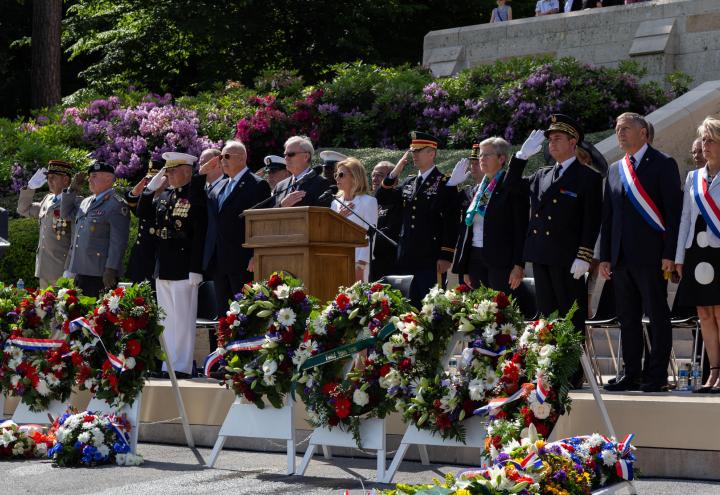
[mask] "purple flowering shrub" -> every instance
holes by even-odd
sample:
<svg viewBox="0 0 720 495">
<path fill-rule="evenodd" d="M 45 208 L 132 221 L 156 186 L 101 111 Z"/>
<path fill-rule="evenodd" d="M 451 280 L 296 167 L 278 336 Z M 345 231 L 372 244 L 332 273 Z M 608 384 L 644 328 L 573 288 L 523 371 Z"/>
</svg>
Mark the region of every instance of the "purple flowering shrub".
<svg viewBox="0 0 720 495">
<path fill-rule="evenodd" d="M 149 161 L 161 158 L 162 153 L 169 151 L 181 151 L 197 156 L 206 148 L 222 146 L 197 132 L 200 124 L 195 111 L 174 105 L 170 94 L 162 95 L 152 94 L 147 96 L 137 105 L 125 107 L 117 96 L 95 100 L 83 108 L 71 107 L 66 109 L 62 118 L 63 123 L 82 127 L 82 143 L 91 150 L 91 157 L 114 165 L 117 177 L 134 178 L 145 170 Z"/>
</svg>

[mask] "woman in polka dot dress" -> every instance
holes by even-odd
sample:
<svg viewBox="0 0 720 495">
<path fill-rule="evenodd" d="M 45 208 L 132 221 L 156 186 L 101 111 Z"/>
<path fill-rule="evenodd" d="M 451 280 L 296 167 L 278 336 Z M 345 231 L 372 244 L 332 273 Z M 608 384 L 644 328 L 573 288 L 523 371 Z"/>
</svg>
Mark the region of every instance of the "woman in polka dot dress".
<svg viewBox="0 0 720 495">
<path fill-rule="evenodd" d="M 720 120 L 708 116 L 698 128 L 698 133 L 702 140 L 702 149 L 706 165 L 689 173 L 685 183 L 682 215 L 675 261 L 681 280 L 677 296 L 681 305 L 696 306 L 711 372 L 706 383 L 696 392 L 707 393 L 720 393 L 720 173 Z"/>
</svg>

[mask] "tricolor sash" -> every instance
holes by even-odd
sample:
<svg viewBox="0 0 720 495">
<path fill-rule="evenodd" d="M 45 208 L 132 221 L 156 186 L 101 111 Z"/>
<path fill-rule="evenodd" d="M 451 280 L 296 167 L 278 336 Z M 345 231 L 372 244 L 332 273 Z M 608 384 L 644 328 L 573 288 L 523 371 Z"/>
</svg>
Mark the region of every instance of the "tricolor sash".
<svg viewBox="0 0 720 495">
<path fill-rule="evenodd" d="M 18 337 L 13 339 L 8 339 L 5 343 L 5 347 L 14 346 L 24 350 L 39 351 L 44 351 L 61 347 L 65 342 L 64 340 L 42 339 Z"/>
<path fill-rule="evenodd" d="M 521 388 L 510 396 L 491 399 L 488 404 L 477 409 L 472 413 L 476 415 L 494 414 L 494 411 L 523 397 L 525 389 Z"/>
<path fill-rule="evenodd" d="M 708 189 L 709 185 L 706 177 L 701 173 L 702 169 L 693 171 L 693 197 L 707 225 L 716 237 L 720 238 L 720 210 L 710 194 Z"/>
<path fill-rule="evenodd" d="M 653 229 L 661 232 L 665 232 L 665 228 L 664 221 L 657 206 L 641 184 L 629 159 L 629 155 L 626 155 L 620 162 L 619 171 L 621 180 L 625 191 L 632 204 L 643 218 Z"/>
<path fill-rule="evenodd" d="M 223 360 L 223 355 L 217 350 L 215 350 L 206 357 L 204 364 L 204 373 L 206 377 L 210 377 L 212 368 Z"/>
<path fill-rule="evenodd" d="M 260 350 L 266 339 L 265 335 L 260 336 L 242 340 L 238 340 L 228 343 L 225 348 L 229 351 L 236 352 L 249 351 L 253 351 Z"/>
<path fill-rule="evenodd" d="M 532 451 L 519 463 L 515 461 L 509 461 L 517 470 L 521 471 L 525 471 L 530 469 L 535 470 L 541 469 L 543 466 L 542 459 L 538 456 L 537 452 Z"/>
<path fill-rule="evenodd" d="M 536 398 L 540 404 L 543 404 L 549 395 L 550 391 L 545 385 L 542 373 L 537 373 Z"/>
</svg>

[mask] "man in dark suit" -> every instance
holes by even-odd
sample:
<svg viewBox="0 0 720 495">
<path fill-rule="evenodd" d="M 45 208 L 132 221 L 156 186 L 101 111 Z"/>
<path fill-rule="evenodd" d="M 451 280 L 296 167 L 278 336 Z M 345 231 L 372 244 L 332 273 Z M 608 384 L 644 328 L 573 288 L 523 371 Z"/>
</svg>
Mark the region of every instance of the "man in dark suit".
<svg viewBox="0 0 720 495">
<path fill-rule="evenodd" d="M 461 211 L 462 221 L 453 270 L 462 275 L 462 281 L 475 289 L 481 284 L 494 289 L 508 293 L 517 289 L 522 282 L 524 271 L 523 250 L 528 221 L 529 198 L 523 182 L 508 176 L 503 168 L 508 159 L 510 144 L 502 138 L 492 137 L 474 146 L 470 158 L 470 172 L 476 184 L 470 188 L 472 194 Z M 512 171 L 521 170 L 517 166 Z M 513 157 L 511 161 L 520 159 Z"/>
<path fill-rule="evenodd" d="M 252 249 L 244 248 L 245 238 L 245 220 L 242 215 L 245 210 L 269 197 L 270 189 L 268 183 L 252 173 L 247 166 L 247 153 L 244 145 L 238 141 L 228 141 L 222 151 L 221 158 L 222 169 L 227 178 L 223 179 L 219 187 L 219 194 L 210 198 L 210 202 L 215 204 L 212 208 L 216 213 L 217 236 L 211 263 L 219 314 L 225 314 L 229 306 L 229 302 L 236 293 L 240 292 L 244 284 L 253 281 L 252 262 L 253 254 Z"/>
<path fill-rule="evenodd" d="M 221 150 L 213 148 L 203 150 L 199 158 L 199 175 L 205 178 L 205 183 L 204 188 L 208 199 L 207 204 L 207 214 L 208 218 L 207 229 L 203 254 L 203 270 L 204 280 L 212 280 L 213 276 L 212 270 L 213 268 L 210 264 L 211 259 L 215 251 L 215 247 L 217 240 L 217 203 L 216 199 L 222 188 L 222 182 L 225 177 L 223 171 L 220 161 Z M 212 331 L 210 332 L 211 343 L 216 341 Z M 211 349 L 216 348 L 211 345 Z"/>
<path fill-rule="evenodd" d="M 278 183 L 273 191 L 275 199 L 275 206 L 280 207 L 305 206 L 318 206 L 329 207 L 332 201 L 333 194 L 324 194 L 331 185 L 328 180 L 316 173 L 311 167 L 312 160 L 314 152 L 314 148 L 310 139 L 304 136 L 293 136 L 286 141 L 284 155 L 287 170 L 293 175 Z"/>
<path fill-rule="evenodd" d="M 400 209 L 402 220 L 398 251 L 398 274 L 410 274 L 414 276 L 410 291 L 410 299 L 418 308 L 422 299 L 437 281 L 439 276 L 444 286 L 446 274 L 452 263 L 457 237 L 458 218 L 457 203 L 457 188 L 447 186 L 448 177 L 436 168 L 434 162 L 438 145 L 438 139 L 427 133 L 412 131 L 410 150 L 404 154 L 394 169 L 384 181 L 375 195 L 380 208 L 395 206 Z M 410 176 L 397 187 L 394 186 L 406 163 L 410 152 L 418 172 L 417 176 Z"/>
<path fill-rule="evenodd" d="M 153 288 L 155 283 L 154 275 L 155 265 L 155 252 L 156 236 L 150 234 L 149 230 L 153 223 L 151 219 L 145 218 L 139 218 L 137 236 L 131 252 L 126 273 L 127 278 L 132 282 L 139 283 L 145 280 L 149 280 Z M 148 172 L 133 188 L 125 193 L 125 199 L 131 211 L 137 216 L 137 207 L 139 199 L 144 189 L 152 178 L 162 167 L 162 160 L 152 160 L 150 164 Z"/>
<path fill-rule="evenodd" d="M 605 186 L 600 249 L 600 274 L 607 279 L 613 277 L 617 312 L 621 327 L 622 351 L 625 369 L 624 374 L 616 383 L 606 385 L 604 389 L 612 391 L 641 390 L 651 392 L 667 390 L 667 370 L 672 342 L 672 330 L 667 299 L 667 279 L 673 271 L 682 202 L 681 184 L 677 165 L 674 159 L 654 149 L 647 143 L 648 133 L 645 119 L 636 113 L 625 113 L 618 117 L 615 130 L 620 147 L 626 153 L 625 157 L 610 166 Z M 644 370 L 641 364 L 644 346 L 642 322 L 643 312 L 649 317 L 651 326 L 651 350 L 645 361 Z"/>
<path fill-rule="evenodd" d="M 375 235 L 372 257 L 370 265 L 370 280 L 375 281 L 387 275 L 394 274 L 397 270 L 397 248 L 380 235 Z M 401 221 L 400 206 L 393 204 L 378 204 L 378 213 L 377 229 L 397 243 L 401 227 Z M 381 188 L 381 184 L 394 168 L 394 164 L 387 161 L 381 161 L 373 169 L 371 176 L 372 187 L 375 194 Z"/>
<path fill-rule="evenodd" d="M 576 147 L 584 137 L 579 125 L 567 115 L 557 114 L 551 116 L 551 123 L 543 135 L 548 139 L 550 154 L 556 162 L 552 167 L 544 167 L 527 179 L 530 192 L 530 218 L 524 248 L 524 260 L 533 263 L 533 275 L 535 280 L 537 311 L 546 316 L 557 310 L 563 316 L 577 301 L 578 309 L 573 316 L 573 324 L 578 331 L 584 333 L 588 302 L 584 275 L 589 269 L 600 226 L 602 199 L 602 179 L 600 175 L 576 159 Z M 514 165 L 522 169 L 527 163 L 521 149 L 517 157 L 522 159 L 511 162 L 509 174 L 513 174 Z M 534 131 L 530 138 L 538 136 L 538 131 Z"/>
</svg>

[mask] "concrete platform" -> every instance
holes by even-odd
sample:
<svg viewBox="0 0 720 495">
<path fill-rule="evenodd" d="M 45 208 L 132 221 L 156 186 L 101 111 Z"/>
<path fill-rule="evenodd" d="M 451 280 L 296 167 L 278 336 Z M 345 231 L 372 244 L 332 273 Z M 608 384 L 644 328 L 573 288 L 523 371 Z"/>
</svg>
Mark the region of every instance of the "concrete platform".
<svg viewBox="0 0 720 495">
<path fill-rule="evenodd" d="M 637 467 L 647 476 L 699 479 L 720 479 L 720 430 L 716 419 L 720 416 L 720 395 L 696 395 L 688 393 L 643 394 L 639 393 L 607 393 L 603 396 L 617 434 L 636 433 L 634 443 L 639 449 Z M 214 380 L 197 379 L 179 381 L 196 444 L 207 447 L 212 446 L 234 397 L 232 392 L 222 387 Z M 144 390 L 141 414 L 140 442 L 183 444 L 184 438 L 169 380 L 150 380 Z M 572 410 L 558 422 L 554 436 L 558 438 L 595 432 L 605 433 L 592 395 L 588 390 L 572 392 Z M 429 451 L 431 461 L 444 464 L 473 465 L 479 463 L 479 449 L 431 447 Z M 244 449 L 266 452 L 279 452 L 285 449 L 285 443 L 264 439 L 230 438 L 226 444 L 226 449 Z M 387 448 L 391 451 L 397 448 L 406 429 L 398 413 L 387 418 Z M 296 429 L 299 453 L 304 452 L 310 432 L 303 404 L 296 405 Z M 89 399 L 88 394 L 77 394 L 71 399 L 76 407 L 84 409 Z M 339 456 L 367 456 L 356 449 L 332 449 Z M 18 401 L 10 398 L 6 402 L 5 417 L 10 417 Z M 419 460 L 417 449 L 411 448 L 405 459 Z"/>
</svg>

